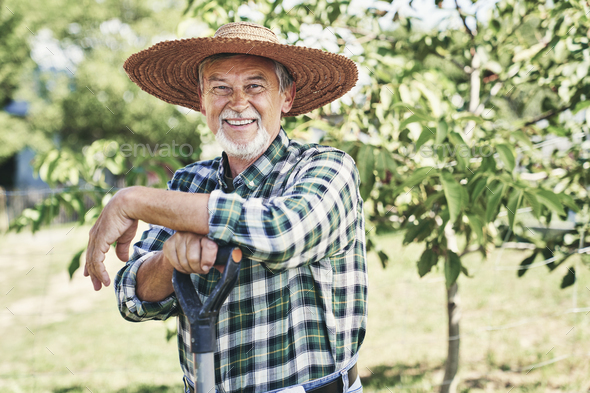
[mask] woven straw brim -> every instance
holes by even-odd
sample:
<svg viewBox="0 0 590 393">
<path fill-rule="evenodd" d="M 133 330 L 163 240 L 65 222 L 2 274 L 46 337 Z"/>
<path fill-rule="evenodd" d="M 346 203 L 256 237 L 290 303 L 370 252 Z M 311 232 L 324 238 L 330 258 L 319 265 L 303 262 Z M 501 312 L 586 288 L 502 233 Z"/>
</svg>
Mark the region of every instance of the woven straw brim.
<svg viewBox="0 0 590 393">
<path fill-rule="evenodd" d="M 315 49 L 263 41 L 247 40 L 236 38 L 225 38 L 205 37 L 162 42 L 129 57 L 124 64 L 124 68 L 131 80 L 148 93 L 166 102 L 200 111 L 198 91 L 198 64 L 207 57 L 220 53 L 231 53 L 255 55 L 274 59 L 286 67 L 294 79 L 296 86 L 296 97 L 291 110 L 283 116 L 294 116 L 312 111 L 341 97 L 355 85 L 358 78 L 357 68 L 353 61 L 343 56 Z"/>
</svg>

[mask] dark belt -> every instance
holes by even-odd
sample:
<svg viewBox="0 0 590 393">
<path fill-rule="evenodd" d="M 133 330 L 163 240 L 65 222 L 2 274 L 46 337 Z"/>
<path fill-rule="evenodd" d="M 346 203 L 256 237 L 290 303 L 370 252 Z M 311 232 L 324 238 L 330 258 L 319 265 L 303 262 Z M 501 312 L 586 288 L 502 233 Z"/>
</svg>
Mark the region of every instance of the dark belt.
<svg viewBox="0 0 590 393">
<path fill-rule="evenodd" d="M 313 389 L 306 392 L 313 393 L 342 393 L 343 389 L 343 385 L 342 378 L 339 378 L 326 385 L 318 387 Z M 353 385 L 356 380 L 358 376 L 357 364 L 355 364 L 352 368 L 348 370 L 348 386 L 349 388 Z"/>
<path fill-rule="evenodd" d="M 343 387 L 342 378 L 339 378 L 326 385 L 318 387 L 312 390 L 306 392 L 313 393 L 340 393 L 343 391 Z M 353 385 L 357 378 L 358 374 L 357 365 L 355 364 L 352 368 L 348 370 L 349 389 Z M 194 393 L 194 388 L 189 384 L 188 386 L 191 393 Z"/>
</svg>

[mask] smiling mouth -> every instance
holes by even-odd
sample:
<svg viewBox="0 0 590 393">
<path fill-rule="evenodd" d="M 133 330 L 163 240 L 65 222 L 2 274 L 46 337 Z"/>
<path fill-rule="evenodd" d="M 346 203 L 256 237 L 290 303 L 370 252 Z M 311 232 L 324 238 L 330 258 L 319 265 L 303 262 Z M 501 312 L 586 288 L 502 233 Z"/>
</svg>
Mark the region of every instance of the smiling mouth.
<svg viewBox="0 0 590 393">
<path fill-rule="evenodd" d="M 257 120 L 250 119 L 240 120 L 226 120 L 228 119 L 224 120 L 224 121 L 233 126 L 237 126 L 248 125 L 253 123 Z"/>
</svg>

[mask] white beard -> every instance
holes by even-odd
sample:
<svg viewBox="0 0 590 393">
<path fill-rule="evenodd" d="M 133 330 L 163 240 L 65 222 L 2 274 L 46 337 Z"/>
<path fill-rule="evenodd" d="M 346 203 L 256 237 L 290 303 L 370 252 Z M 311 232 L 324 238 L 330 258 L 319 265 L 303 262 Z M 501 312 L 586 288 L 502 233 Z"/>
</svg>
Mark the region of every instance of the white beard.
<svg viewBox="0 0 590 393">
<path fill-rule="evenodd" d="M 261 116 L 255 109 L 250 107 L 245 111 L 241 113 L 226 108 L 219 116 L 219 127 L 215 139 L 223 149 L 227 155 L 244 161 L 248 161 L 261 155 L 266 149 L 270 138 L 269 134 L 261 122 Z M 251 141 L 247 143 L 236 143 L 228 138 L 223 128 L 223 121 L 228 118 L 256 118 L 258 129 L 255 138 Z"/>
</svg>

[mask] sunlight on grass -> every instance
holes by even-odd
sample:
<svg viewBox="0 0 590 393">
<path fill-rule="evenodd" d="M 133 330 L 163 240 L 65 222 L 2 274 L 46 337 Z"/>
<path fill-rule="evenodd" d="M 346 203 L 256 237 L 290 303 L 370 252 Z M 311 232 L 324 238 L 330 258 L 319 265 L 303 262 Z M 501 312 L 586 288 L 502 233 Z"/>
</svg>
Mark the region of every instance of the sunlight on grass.
<svg viewBox="0 0 590 393">
<path fill-rule="evenodd" d="M 0 311 L 0 354 L 0 392 L 65 392 L 153 393 L 182 392 L 182 384 L 175 339 L 166 343 L 164 326 L 161 322 L 132 323 L 123 320 L 118 313 L 112 287 L 95 293 L 80 269 L 69 281 L 66 268 L 71 257 L 87 240 L 87 228 L 75 228 L 64 226 L 42 231 L 35 235 L 27 233 L 6 235 L 0 241 L 0 246 L 5 252 L 0 258 L 2 307 Z M 572 313 L 574 290 L 578 308 L 590 307 L 590 291 L 585 288 L 590 279 L 590 272 L 580 264 L 576 270 L 579 274 L 577 287 L 560 290 L 559 285 L 567 267 L 563 266 L 550 274 L 546 268 L 533 269 L 519 280 L 514 270 L 494 270 L 494 266 L 517 266 L 527 253 L 510 250 L 497 250 L 486 262 L 477 253 L 464 258 L 473 278 L 460 277 L 459 281 L 462 303 L 460 391 L 475 392 L 518 392 L 587 391 L 590 386 L 590 317 L 584 312 Z M 435 270 L 420 280 L 415 265 L 422 250 L 414 244 L 403 248 L 397 236 L 382 236 L 380 241 L 391 257 L 390 265 L 384 270 L 375 256 L 369 253 L 370 284 L 368 334 L 360 352 L 359 369 L 366 392 L 429 392 L 437 390 L 442 380 L 446 348 L 446 303 L 443 274 Z M 107 268 L 112 278 L 121 265 L 112 252 L 108 255 Z M 564 357 L 555 363 L 530 369 L 531 365 L 552 361 Z M 576 263 L 573 257 L 569 265 Z"/>
</svg>

